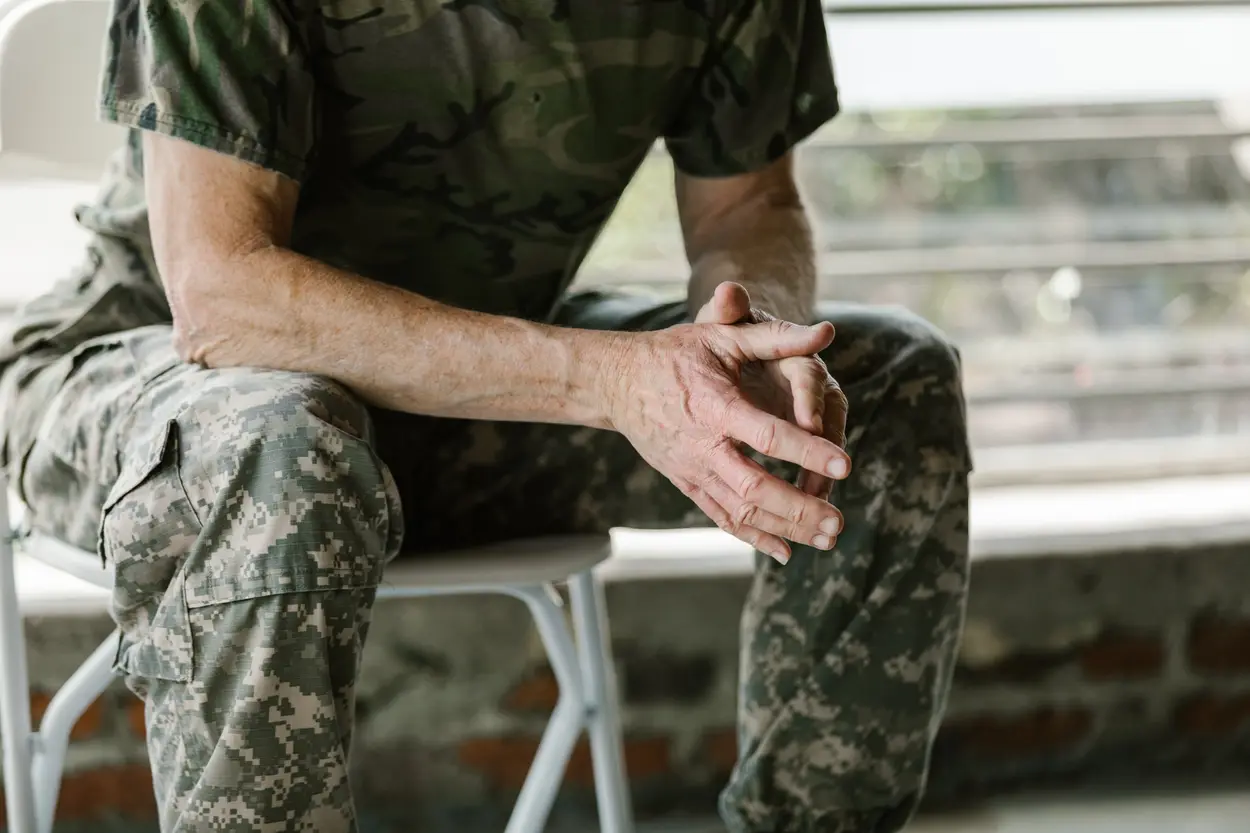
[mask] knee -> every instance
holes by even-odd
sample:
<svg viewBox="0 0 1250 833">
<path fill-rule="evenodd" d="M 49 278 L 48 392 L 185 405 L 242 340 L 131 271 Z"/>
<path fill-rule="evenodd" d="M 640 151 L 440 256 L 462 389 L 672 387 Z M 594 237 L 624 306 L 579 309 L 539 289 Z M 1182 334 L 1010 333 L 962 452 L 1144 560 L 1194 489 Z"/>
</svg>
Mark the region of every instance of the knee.
<svg viewBox="0 0 1250 833">
<path fill-rule="evenodd" d="M 233 368 L 197 373 L 185 382 L 174 382 L 181 389 L 172 396 L 178 403 L 175 418 L 186 430 L 197 434 L 206 448 L 232 442 L 239 450 L 254 445 L 266 446 L 266 453 L 300 454 L 300 446 L 310 444 L 315 447 L 323 444 L 322 429 L 329 428 L 367 443 L 373 443 L 373 425 L 368 410 L 360 400 L 336 382 L 314 375 L 244 368 Z"/>
<path fill-rule="evenodd" d="M 900 308 L 861 308 L 850 313 L 830 317 L 839 333 L 828 351 L 828 362 L 836 378 L 842 369 L 852 386 L 862 380 L 866 387 L 879 391 L 892 390 L 895 396 L 913 404 L 948 408 L 956 405 L 962 415 L 962 377 L 961 358 L 957 347 L 940 329 L 915 314 Z"/>
<path fill-rule="evenodd" d="M 852 433 L 865 433 L 876 438 L 872 443 L 894 446 L 905 443 L 921 450 L 923 459 L 941 460 L 944 467 L 970 468 L 965 400 L 963 392 L 961 358 L 958 349 L 942 331 L 920 317 L 902 309 L 865 307 L 839 311 L 830 317 L 839 332 L 826 357 L 833 375 L 844 385 L 850 400 L 850 422 L 859 428 Z"/>
<path fill-rule="evenodd" d="M 901 377 L 922 389 L 938 403 L 957 405 L 962 421 L 963 403 L 962 361 L 958 348 L 939 328 L 916 316 L 908 315 L 908 320 L 900 323 L 906 343 L 900 355 Z"/>
<path fill-rule="evenodd" d="M 911 378 L 927 377 L 939 385 L 958 389 L 961 375 L 961 361 L 958 349 L 940 329 L 919 316 L 903 308 L 884 307 L 836 306 L 825 310 L 822 317 L 834 324 L 838 335 L 826 354 L 831 368 L 836 368 L 853 377 L 865 376 L 886 369 Z"/>
<path fill-rule="evenodd" d="M 178 487 L 173 497 L 184 498 L 199 526 L 197 551 L 187 570 L 202 579 L 195 587 L 207 595 L 202 601 L 225 601 L 272 592 L 327 589 L 376 581 L 385 562 L 397 552 L 402 534 L 402 514 L 393 478 L 373 449 L 372 424 L 366 406 L 336 383 L 310 375 L 241 369 L 195 371 L 183 380 L 174 376 L 153 392 L 148 417 L 154 437 L 175 434 L 174 452 L 164 451 L 165 464 L 177 477 L 165 479 Z M 158 454 L 147 464 L 159 469 Z"/>
<path fill-rule="evenodd" d="M 248 627 L 258 605 L 277 596 L 348 591 L 356 595 L 378 586 L 386 562 L 397 552 L 402 535 L 402 515 L 393 481 L 369 443 L 371 429 L 365 408 L 335 384 L 309 376 L 251 371 L 205 371 L 188 367 L 161 378 L 145 391 L 135 410 L 137 422 L 127 433 L 125 463 L 104 507 L 99 545 L 114 567 L 113 615 L 124 635 L 119 664 L 129 676 L 186 682 L 190 678 L 194 646 L 187 611 L 244 601 L 250 606 L 218 625 L 221 632 Z"/>
<path fill-rule="evenodd" d="M 348 391 L 332 381 L 310 375 L 246 369 L 231 369 L 197 373 L 192 379 L 170 383 L 183 389 L 166 393 L 176 403 L 169 414 L 180 432 L 184 465 L 188 476 L 214 496 L 224 489 L 249 487 L 259 490 L 294 495 L 305 489 L 319 490 L 329 483 L 364 485 L 381 477 L 372 449 L 374 428 L 366 407 Z"/>
</svg>

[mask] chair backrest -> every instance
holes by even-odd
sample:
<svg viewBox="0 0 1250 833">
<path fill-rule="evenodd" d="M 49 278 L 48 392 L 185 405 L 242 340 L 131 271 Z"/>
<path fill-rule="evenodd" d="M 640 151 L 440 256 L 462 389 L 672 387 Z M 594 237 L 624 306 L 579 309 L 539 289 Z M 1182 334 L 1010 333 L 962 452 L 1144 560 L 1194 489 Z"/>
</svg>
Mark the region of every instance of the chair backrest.
<svg viewBox="0 0 1250 833">
<path fill-rule="evenodd" d="M 15 0 L 6 4 L 0 0 L 0 154 L 20 156 L 73 177 L 83 173 L 95 179 L 107 158 L 122 142 L 123 129 L 98 121 L 98 87 L 109 9 L 106 0 Z"/>
</svg>

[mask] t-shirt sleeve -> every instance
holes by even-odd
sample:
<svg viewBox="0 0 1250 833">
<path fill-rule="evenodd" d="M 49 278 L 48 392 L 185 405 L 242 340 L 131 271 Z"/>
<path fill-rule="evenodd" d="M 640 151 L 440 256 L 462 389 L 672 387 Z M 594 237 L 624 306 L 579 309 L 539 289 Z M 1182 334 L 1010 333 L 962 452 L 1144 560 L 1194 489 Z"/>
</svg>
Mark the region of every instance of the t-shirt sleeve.
<svg viewBox="0 0 1250 833">
<path fill-rule="evenodd" d="M 839 112 L 838 98 L 820 0 L 743 0 L 730 4 L 732 10 L 711 42 L 693 89 L 674 124 L 665 132 L 666 146 L 677 167 L 690 175 L 710 177 L 735 175 L 756 170 L 776 160 Z"/>
<path fill-rule="evenodd" d="M 107 121 L 172 136 L 278 172 L 298 181 L 304 176 L 315 140 L 315 89 L 303 12 L 295 5 L 301 0 L 114 0 L 101 81 L 101 116 Z"/>
</svg>

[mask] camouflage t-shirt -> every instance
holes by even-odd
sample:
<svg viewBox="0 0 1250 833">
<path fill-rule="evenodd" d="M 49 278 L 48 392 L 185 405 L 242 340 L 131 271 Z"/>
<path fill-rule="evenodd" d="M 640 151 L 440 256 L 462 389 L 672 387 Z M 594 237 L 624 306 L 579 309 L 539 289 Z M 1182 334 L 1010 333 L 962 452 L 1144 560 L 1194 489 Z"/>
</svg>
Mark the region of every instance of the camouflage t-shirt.
<svg viewBox="0 0 1250 833">
<path fill-rule="evenodd" d="M 462 307 L 541 318 L 549 314 L 646 153 L 662 138 L 679 169 L 697 176 L 724 176 L 750 171 L 773 161 L 837 112 L 837 102 L 820 0 L 115 0 L 102 83 L 102 114 L 112 122 L 171 135 L 273 170 L 302 183 L 291 247 L 322 261 Z M 114 180 L 80 220 L 102 232 L 122 229 L 133 240 L 146 234 L 137 133 L 132 132 L 129 152 L 115 161 Z"/>
</svg>

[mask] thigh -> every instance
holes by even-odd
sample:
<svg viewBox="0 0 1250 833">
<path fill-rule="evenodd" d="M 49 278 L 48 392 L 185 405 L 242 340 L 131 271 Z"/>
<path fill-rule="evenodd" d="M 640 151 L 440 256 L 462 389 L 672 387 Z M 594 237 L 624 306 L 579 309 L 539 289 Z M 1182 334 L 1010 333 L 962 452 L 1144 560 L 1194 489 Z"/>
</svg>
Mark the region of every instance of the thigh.
<svg viewBox="0 0 1250 833">
<path fill-rule="evenodd" d="M 396 480 L 404 511 L 405 553 L 453 549 L 510 539 L 549 535 L 604 532 L 615 526 L 678 527 L 705 525 L 708 521 L 688 499 L 639 457 L 627 440 L 616 432 L 572 426 L 531 423 L 450 420 L 375 411 L 379 453 Z"/>
<path fill-rule="evenodd" d="M 353 446 L 353 455 L 371 457 L 372 427 L 366 407 L 339 385 L 311 375 L 250 368 L 210 369 L 182 362 L 173 347 L 170 325 L 152 325 L 91 338 L 60 357 L 36 364 L 25 356 L 8 372 L 0 405 L 9 419 L 6 436 L 12 482 L 27 510 L 28 526 L 86 549 L 96 549 L 104 509 L 124 493 L 139 486 L 164 459 L 177 463 L 177 491 L 191 502 L 190 513 L 201 518 L 224 499 L 223 487 L 237 474 L 240 459 L 276 460 L 275 452 L 294 447 L 309 426 L 329 432 L 332 444 Z M 229 498 L 241 518 L 260 519 L 263 498 L 298 500 L 297 492 L 316 493 L 316 486 L 342 472 L 324 471 L 325 463 L 310 454 L 300 477 L 263 471 L 246 473 L 253 485 L 271 480 L 270 494 Z M 264 443 L 264 455 L 248 454 Z M 20 385 L 9 378 L 22 373 Z"/>
<path fill-rule="evenodd" d="M 134 405 L 144 385 L 145 376 L 156 377 L 166 368 L 138 366 L 130 345 L 149 336 L 147 328 L 89 338 L 60 356 L 32 355 L 20 357 L 6 375 L 1 406 L 6 416 L 6 446 L 11 484 L 26 508 L 26 525 L 84 549 L 96 549 L 101 510 L 128 454 L 127 429 Z"/>
<path fill-rule="evenodd" d="M 688 526 L 708 523 L 695 506 L 660 474 L 645 463 L 620 433 L 568 425 L 440 419 L 383 411 L 374 411 L 379 454 L 393 474 L 402 497 L 406 528 L 405 552 L 412 553 L 477 545 L 513 538 L 559 534 L 603 532 L 614 526 Z M 684 304 L 662 304 L 646 298 L 598 292 L 571 295 L 557 310 L 554 323 L 561 326 L 606 330 L 648 330 L 677 324 L 685 317 Z"/>
</svg>

